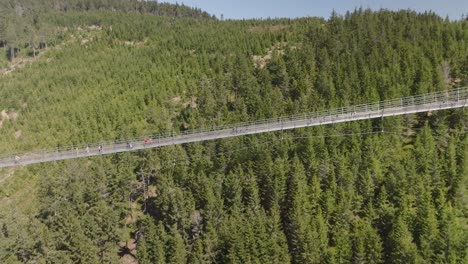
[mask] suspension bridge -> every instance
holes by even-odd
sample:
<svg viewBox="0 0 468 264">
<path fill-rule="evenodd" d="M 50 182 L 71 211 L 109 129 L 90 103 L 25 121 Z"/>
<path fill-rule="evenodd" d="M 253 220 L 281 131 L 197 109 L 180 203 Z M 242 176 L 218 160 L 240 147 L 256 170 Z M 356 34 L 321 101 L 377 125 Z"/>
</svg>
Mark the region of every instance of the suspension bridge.
<svg viewBox="0 0 468 264">
<path fill-rule="evenodd" d="M 0 168 L 71 159 L 94 156 L 166 146 L 248 135 L 330 124 L 377 118 L 448 109 L 461 108 L 466 106 L 468 102 L 468 88 L 450 89 L 452 90 L 431 93 L 365 104 L 361 104 L 326 110 L 269 119 L 234 124 L 207 129 L 198 129 L 179 132 L 164 133 L 118 141 L 88 145 L 62 147 L 51 150 L 46 150 L 31 152 L 0 155 Z"/>
</svg>

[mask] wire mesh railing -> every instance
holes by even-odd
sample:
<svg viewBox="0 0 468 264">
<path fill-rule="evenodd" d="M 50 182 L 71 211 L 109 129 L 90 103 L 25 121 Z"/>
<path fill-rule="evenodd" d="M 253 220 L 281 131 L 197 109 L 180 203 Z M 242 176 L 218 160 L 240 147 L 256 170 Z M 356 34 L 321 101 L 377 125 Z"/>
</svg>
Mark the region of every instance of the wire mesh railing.
<svg viewBox="0 0 468 264">
<path fill-rule="evenodd" d="M 175 131 L 106 142 L 59 147 L 53 149 L 24 153 L 12 153 L 0 155 L 0 167 L 37 163 L 48 161 L 107 154 L 172 144 L 177 144 L 241 135 L 259 133 L 278 130 L 284 127 L 291 128 L 288 124 L 302 122 L 299 127 L 317 125 L 333 121 L 342 122 L 369 118 L 373 118 L 377 115 L 383 116 L 387 113 L 402 114 L 409 111 L 427 111 L 427 106 L 434 110 L 460 107 L 464 107 L 468 99 L 468 87 L 456 89 L 383 101 L 349 106 L 312 112 L 261 120 L 251 121 L 208 128 L 201 128 L 177 132 Z"/>
</svg>

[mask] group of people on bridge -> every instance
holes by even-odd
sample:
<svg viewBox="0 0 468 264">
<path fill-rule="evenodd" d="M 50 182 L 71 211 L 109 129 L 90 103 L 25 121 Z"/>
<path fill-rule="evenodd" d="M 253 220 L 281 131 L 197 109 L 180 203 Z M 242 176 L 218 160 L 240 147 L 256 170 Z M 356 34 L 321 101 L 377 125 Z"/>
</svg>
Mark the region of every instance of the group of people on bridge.
<svg viewBox="0 0 468 264">
<path fill-rule="evenodd" d="M 143 140 L 143 144 L 145 147 L 150 145 L 154 143 L 153 139 L 149 138 Z M 14 163 L 17 164 L 22 160 L 22 157 L 18 155 L 15 155 L 14 158 Z M 97 147 L 98 152 L 101 154 L 102 154 L 104 150 L 104 146 L 103 144 L 99 144 Z M 134 148 L 134 144 L 131 142 L 127 142 L 126 146 L 128 149 L 132 149 Z M 92 150 L 88 144 L 85 149 L 86 154 L 89 155 L 91 154 L 91 150 Z M 77 157 L 80 153 L 78 146 L 73 149 L 76 151 L 76 152 Z"/>
</svg>

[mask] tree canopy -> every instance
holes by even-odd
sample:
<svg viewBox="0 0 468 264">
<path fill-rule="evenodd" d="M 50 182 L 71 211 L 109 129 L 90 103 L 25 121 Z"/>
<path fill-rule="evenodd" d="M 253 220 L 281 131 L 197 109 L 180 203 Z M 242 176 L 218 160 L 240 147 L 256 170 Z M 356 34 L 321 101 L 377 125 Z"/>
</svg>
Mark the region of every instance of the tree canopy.
<svg viewBox="0 0 468 264">
<path fill-rule="evenodd" d="M 0 184 L 0 263 L 115 263 L 125 258 L 145 263 L 462 263 L 468 262 L 468 233 L 466 133 L 467 113 L 459 109 L 331 125 L 167 147 L 156 149 L 15 168 L 13 177 Z M 468 85 L 468 21 L 447 21 L 430 12 L 354 10 L 342 16 L 335 14 L 328 20 L 317 18 L 219 21 L 201 11 L 182 6 L 140 1 L 24 1 L 2 1 L 9 11 L 0 13 L 0 46 L 6 55 L 0 75 L 0 152 L 9 153 L 127 138 L 161 132 L 180 131 L 318 110 L 436 91 L 442 91 Z"/>
</svg>

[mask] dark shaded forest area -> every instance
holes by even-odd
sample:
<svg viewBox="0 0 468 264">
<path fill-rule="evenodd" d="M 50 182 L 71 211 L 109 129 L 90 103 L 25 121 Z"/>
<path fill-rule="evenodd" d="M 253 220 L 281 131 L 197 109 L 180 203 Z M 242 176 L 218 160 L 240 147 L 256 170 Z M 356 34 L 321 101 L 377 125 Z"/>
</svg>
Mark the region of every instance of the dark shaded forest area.
<svg viewBox="0 0 468 264">
<path fill-rule="evenodd" d="M 119 263 L 194 263 L 466 263 L 468 259 L 467 115 L 463 109 L 457 109 L 248 136 L 105 156 L 42 164 L 0 171 L 15 174 L 0 185 L 0 263 Z M 199 10 L 177 5 L 122 0 L 118 1 L 8 1 L 10 13 L 1 14 L 1 42 L 5 57 L 0 77 L 0 152 L 9 153 L 127 138 L 161 132 L 177 131 L 287 115 L 468 86 L 468 21 L 449 21 L 431 13 L 356 10 L 343 15 L 333 13 L 328 20 L 317 18 L 220 21 Z"/>
</svg>

